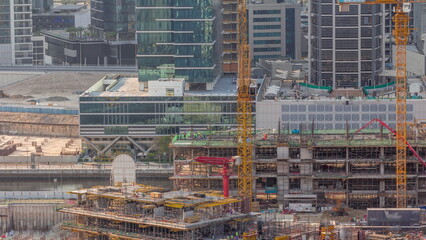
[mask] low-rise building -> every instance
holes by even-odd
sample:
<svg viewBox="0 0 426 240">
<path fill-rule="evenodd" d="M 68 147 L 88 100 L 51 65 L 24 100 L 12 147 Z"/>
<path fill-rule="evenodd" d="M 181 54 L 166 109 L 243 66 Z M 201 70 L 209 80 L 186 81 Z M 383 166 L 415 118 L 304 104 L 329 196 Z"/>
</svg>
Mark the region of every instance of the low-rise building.
<svg viewBox="0 0 426 240">
<path fill-rule="evenodd" d="M 232 78 L 223 78 L 218 81 L 213 90 L 208 91 L 204 90 L 189 90 L 189 84 L 178 78 L 162 79 L 145 82 L 139 82 L 136 76 L 108 75 L 93 86 L 80 96 L 80 135 L 90 148 L 96 150 L 97 155 L 113 155 L 114 151 L 112 148 L 130 152 L 132 156 L 137 155 L 146 155 L 155 145 L 154 139 L 161 137 L 192 131 L 223 130 L 236 128 L 236 113 L 237 109 L 236 98 L 236 85 Z"/>
</svg>

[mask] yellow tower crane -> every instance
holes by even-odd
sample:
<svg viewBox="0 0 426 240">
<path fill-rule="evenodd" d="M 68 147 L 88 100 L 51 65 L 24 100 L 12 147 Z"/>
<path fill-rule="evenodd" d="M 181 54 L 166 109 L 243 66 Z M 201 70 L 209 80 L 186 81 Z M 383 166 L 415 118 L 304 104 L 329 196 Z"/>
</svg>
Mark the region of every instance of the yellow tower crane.
<svg viewBox="0 0 426 240">
<path fill-rule="evenodd" d="M 406 183 L 406 106 L 407 87 L 406 68 L 406 47 L 410 33 L 409 24 L 409 14 L 411 10 L 411 3 L 421 1 L 393 0 L 337 0 L 340 7 L 341 11 L 348 11 L 349 5 L 358 4 L 390 4 L 394 5 L 393 12 L 394 12 L 393 21 L 394 23 L 393 36 L 395 40 L 396 52 L 396 59 L 395 63 L 396 71 L 396 184 L 397 188 L 396 207 L 400 208 L 404 208 L 407 206 Z"/>
<path fill-rule="evenodd" d="M 252 187 L 253 189 L 252 158 L 253 147 L 252 138 L 252 133 L 253 129 L 252 124 L 252 100 L 250 95 L 251 75 L 249 49 L 247 37 L 247 9 L 246 0 L 238 0 L 238 71 L 238 79 L 237 84 L 238 88 L 237 95 L 237 104 L 238 144 L 238 154 L 241 158 L 241 162 L 238 167 L 238 191 L 239 195 L 243 200 L 243 210 L 250 213 L 253 194 Z"/>
</svg>

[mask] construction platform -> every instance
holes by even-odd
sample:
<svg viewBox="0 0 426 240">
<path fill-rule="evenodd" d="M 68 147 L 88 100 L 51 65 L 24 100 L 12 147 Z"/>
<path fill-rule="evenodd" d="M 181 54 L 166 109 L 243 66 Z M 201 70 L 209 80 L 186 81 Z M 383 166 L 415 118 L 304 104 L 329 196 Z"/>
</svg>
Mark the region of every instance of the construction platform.
<svg viewBox="0 0 426 240">
<path fill-rule="evenodd" d="M 177 191 L 164 192 L 162 188 L 136 184 L 126 184 L 115 186 L 102 186 L 73 191 L 69 193 L 77 195 L 77 204 L 73 207 L 63 208 L 58 211 L 76 216 L 76 221 L 64 222 L 62 228 L 68 230 L 80 232 L 80 237 L 86 239 L 94 239 L 98 236 L 105 236 L 109 238 L 118 237 L 122 239 L 218 239 L 237 232 L 242 234 L 250 227 L 250 223 L 259 214 L 248 214 L 242 213 L 240 204 L 241 200 L 234 198 L 225 198 L 215 191 L 199 192 Z"/>
</svg>

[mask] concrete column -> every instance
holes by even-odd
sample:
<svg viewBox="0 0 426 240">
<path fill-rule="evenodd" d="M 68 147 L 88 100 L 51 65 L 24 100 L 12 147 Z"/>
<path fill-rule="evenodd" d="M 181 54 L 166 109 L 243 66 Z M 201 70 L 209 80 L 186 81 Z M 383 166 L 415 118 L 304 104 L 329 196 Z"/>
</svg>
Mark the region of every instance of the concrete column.
<svg viewBox="0 0 426 240">
<path fill-rule="evenodd" d="M 346 175 L 348 176 L 350 173 L 349 169 L 350 169 L 349 161 L 346 161 L 345 164 Z"/>
<path fill-rule="evenodd" d="M 312 175 L 312 163 L 310 163 L 304 162 L 306 163 L 301 163 L 300 166 L 300 171 L 301 169 L 300 174 L 303 175 Z"/>
<path fill-rule="evenodd" d="M 379 185 L 380 183 L 380 191 L 383 192 L 385 191 L 385 181 L 384 180 L 380 180 Z"/>
<path fill-rule="evenodd" d="M 385 173 L 384 163 L 380 163 L 380 175 L 384 175 Z"/>
<path fill-rule="evenodd" d="M 346 147 L 346 158 L 348 161 L 349 157 L 349 149 L 350 148 Z"/>
<path fill-rule="evenodd" d="M 380 208 L 384 208 L 385 206 L 385 197 L 384 196 L 380 196 L 379 199 L 379 206 Z"/>
<path fill-rule="evenodd" d="M 300 159 L 313 159 L 313 151 L 308 149 L 309 148 L 300 148 Z"/>
<path fill-rule="evenodd" d="M 278 146 L 280 147 L 277 147 L 277 159 L 287 159 L 291 158 L 289 156 L 289 147 L 282 146 Z"/>
<path fill-rule="evenodd" d="M 289 174 L 289 163 L 287 162 L 283 162 L 283 167 L 282 171 L 283 169 L 283 174 L 288 176 Z"/>
<path fill-rule="evenodd" d="M 278 188 L 277 199 L 279 204 L 283 204 L 284 198 L 284 176 L 278 176 L 277 179 L 277 190 Z"/>
<path fill-rule="evenodd" d="M 284 176 L 283 178 L 283 182 L 284 194 L 289 194 L 289 178 L 288 176 Z"/>
<path fill-rule="evenodd" d="M 302 194 L 312 194 L 313 190 L 313 180 L 311 179 L 301 179 L 301 188 Z"/>
<path fill-rule="evenodd" d="M 380 147 L 380 159 L 384 160 L 385 158 L 385 154 L 384 147 Z"/>
</svg>

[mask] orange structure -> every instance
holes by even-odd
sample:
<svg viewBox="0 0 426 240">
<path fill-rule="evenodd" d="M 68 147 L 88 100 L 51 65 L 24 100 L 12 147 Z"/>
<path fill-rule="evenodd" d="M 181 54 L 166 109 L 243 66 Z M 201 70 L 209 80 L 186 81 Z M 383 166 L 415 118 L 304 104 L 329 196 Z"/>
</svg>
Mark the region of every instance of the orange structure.
<svg viewBox="0 0 426 240">
<path fill-rule="evenodd" d="M 237 102 L 238 110 L 237 120 L 238 126 L 238 155 L 242 158 L 238 168 L 238 189 L 240 197 L 243 199 L 243 207 L 245 212 L 249 212 L 251 208 L 251 203 L 253 195 L 252 156 L 253 149 L 252 138 L 252 100 L 250 95 L 251 75 L 249 51 L 249 47 L 247 37 L 247 11 L 246 0 L 239 0 L 238 9 L 238 82 L 237 80 L 238 88 Z"/>
</svg>

